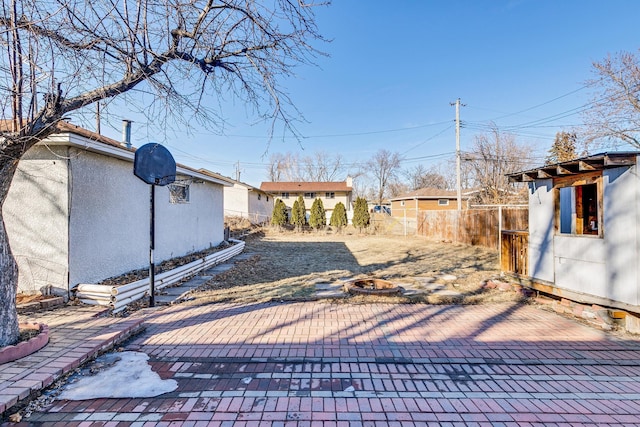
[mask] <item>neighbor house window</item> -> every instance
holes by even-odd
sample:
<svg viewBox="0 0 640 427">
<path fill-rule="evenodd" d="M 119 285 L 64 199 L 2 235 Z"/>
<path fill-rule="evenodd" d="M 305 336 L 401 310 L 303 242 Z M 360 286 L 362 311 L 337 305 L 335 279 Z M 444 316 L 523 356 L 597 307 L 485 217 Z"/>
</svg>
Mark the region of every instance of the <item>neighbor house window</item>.
<svg viewBox="0 0 640 427">
<path fill-rule="evenodd" d="M 304 198 L 307 199 L 314 199 L 316 197 L 316 193 L 314 192 L 308 192 L 304 193 Z"/>
<path fill-rule="evenodd" d="M 326 192 L 325 194 L 325 198 L 328 199 L 334 199 L 335 197 L 335 192 Z"/>
<path fill-rule="evenodd" d="M 601 204 L 599 200 L 598 189 L 598 183 L 592 179 L 587 182 L 583 179 L 570 185 L 560 186 L 557 187 L 556 217 L 556 228 L 559 233 L 564 234 L 589 235 L 600 235 Z"/>
<path fill-rule="evenodd" d="M 438 201 L 438 205 L 441 206 L 448 206 L 449 204 L 449 199 L 439 199 Z"/>
<path fill-rule="evenodd" d="M 189 203 L 189 184 L 178 184 L 174 183 L 167 186 L 169 190 L 170 199 L 170 203 L 174 204 L 183 203 Z"/>
<path fill-rule="evenodd" d="M 285 192 L 281 193 L 282 200 L 283 199 L 289 199 L 289 195 L 290 196 L 288 192 Z"/>
</svg>

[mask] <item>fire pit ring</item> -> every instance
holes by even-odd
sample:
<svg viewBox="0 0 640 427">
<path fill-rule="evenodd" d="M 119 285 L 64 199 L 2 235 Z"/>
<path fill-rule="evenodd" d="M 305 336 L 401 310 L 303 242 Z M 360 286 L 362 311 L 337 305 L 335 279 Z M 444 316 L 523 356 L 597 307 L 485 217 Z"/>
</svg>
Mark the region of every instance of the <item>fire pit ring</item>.
<svg viewBox="0 0 640 427">
<path fill-rule="evenodd" d="M 356 279 L 348 281 L 344 285 L 344 290 L 352 295 L 366 295 L 389 296 L 396 296 L 402 294 L 403 289 L 389 281 L 381 279 L 374 279 L 369 278 L 365 279 Z"/>
</svg>

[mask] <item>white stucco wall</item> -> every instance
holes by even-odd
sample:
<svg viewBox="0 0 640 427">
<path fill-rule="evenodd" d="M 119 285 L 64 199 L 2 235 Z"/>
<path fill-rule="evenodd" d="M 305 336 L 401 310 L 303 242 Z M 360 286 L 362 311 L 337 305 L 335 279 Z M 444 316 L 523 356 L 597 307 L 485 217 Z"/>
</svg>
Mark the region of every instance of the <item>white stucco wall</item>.
<svg viewBox="0 0 640 427">
<path fill-rule="evenodd" d="M 247 218 L 249 214 L 249 209 L 247 192 L 247 188 L 240 184 L 234 182 L 234 186 L 224 187 L 224 210 L 226 216 L 237 216 Z"/>
<path fill-rule="evenodd" d="M 257 223 L 266 223 L 270 221 L 274 205 L 274 198 L 259 191 L 250 191 L 248 194 L 248 202 L 250 215 L 249 216 L 252 222 Z M 257 200 L 259 196 L 261 200 Z"/>
<path fill-rule="evenodd" d="M 72 194 L 69 239 L 70 243 L 69 256 L 70 283 L 71 287 L 81 283 L 91 283 L 135 269 L 148 267 L 149 261 L 150 186 L 134 176 L 132 162 L 74 149 L 76 153 L 71 163 Z M 156 202 L 155 263 L 219 244 L 223 239 L 222 186 L 208 183 L 192 183 L 190 187 L 190 202 L 185 204 L 169 204 L 169 190 L 165 187 L 156 187 Z"/>
<path fill-rule="evenodd" d="M 19 291 L 26 293 L 44 292 L 50 286 L 50 291 L 58 295 L 67 295 L 68 251 L 68 203 L 67 192 L 68 186 L 67 159 L 68 155 L 66 147 L 48 147 L 36 146 L 28 151 L 19 164 L 3 208 L 3 215 L 12 251 L 17 261 L 19 270 Z"/>
</svg>

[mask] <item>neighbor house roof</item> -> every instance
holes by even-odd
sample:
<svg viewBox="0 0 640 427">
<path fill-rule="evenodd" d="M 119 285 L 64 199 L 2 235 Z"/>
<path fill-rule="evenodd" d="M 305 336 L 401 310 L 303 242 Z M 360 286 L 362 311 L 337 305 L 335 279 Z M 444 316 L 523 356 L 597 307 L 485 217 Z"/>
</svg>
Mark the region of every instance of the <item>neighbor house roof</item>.
<svg viewBox="0 0 640 427">
<path fill-rule="evenodd" d="M 391 201 L 397 200 L 418 199 L 453 199 L 457 198 L 457 191 L 453 190 L 445 190 L 434 188 L 422 188 L 396 197 L 390 198 Z M 475 189 L 462 189 L 461 194 L 462 198 L 467 199 L 471 198 L 473 194 L 478 191 Z"/>
<path fill-rule="evenodd" d="M 262 190 L 269 193 L 294 192 L 351 192 L 353 187 L 347 186 L 346 180 L 342 182 L 262 182 L 260 188 Z"/>
<path fill-rule="evenodd" d="M 622 166 L 628 166 L 635 165 L 637 157 L 640 152 L 605 152 L 597 154 L 579 158 L 569 161 L 543 166 L 525 171 L 512 173 L 507 175 L 511 182 L 528 182 L 537 179 L 543 179 L 573 175 Z"/>
</svg>

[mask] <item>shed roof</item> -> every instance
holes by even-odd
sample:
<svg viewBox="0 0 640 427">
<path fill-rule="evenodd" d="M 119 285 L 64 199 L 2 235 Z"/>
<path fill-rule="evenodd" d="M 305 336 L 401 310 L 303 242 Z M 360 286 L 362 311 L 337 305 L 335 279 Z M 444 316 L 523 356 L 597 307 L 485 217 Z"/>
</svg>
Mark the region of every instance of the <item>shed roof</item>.
<svg viewBox="0 0 640 427">
<path fill-rule="evenodd" d="M 640 152 L 606 152 L 579 158 L 572 160 L 544 166 L 524 171 L 506 174 L 511 182 L 530 182 L 539 179 L 545 179 L 579 174 L 617 167 L 635 165 Z"/>
<path fill-rule="evenodd" d="M 260 188 L 263 191 L 271 193 L 292 192 L 348 192 L 352 191 L 352 187 L 348 186 L 346 181 L 340 182 L 262 182 Z"/>
</svg>

